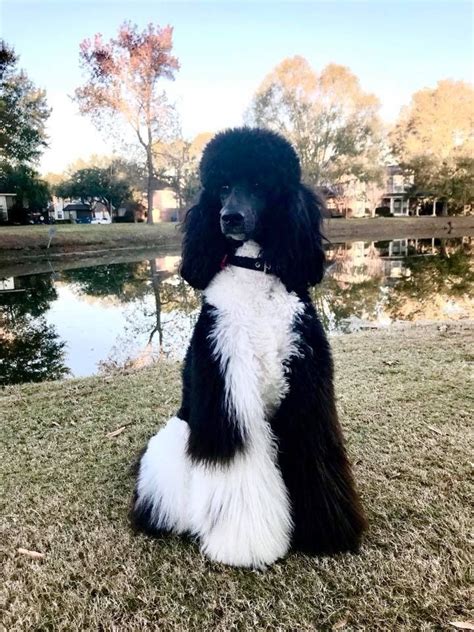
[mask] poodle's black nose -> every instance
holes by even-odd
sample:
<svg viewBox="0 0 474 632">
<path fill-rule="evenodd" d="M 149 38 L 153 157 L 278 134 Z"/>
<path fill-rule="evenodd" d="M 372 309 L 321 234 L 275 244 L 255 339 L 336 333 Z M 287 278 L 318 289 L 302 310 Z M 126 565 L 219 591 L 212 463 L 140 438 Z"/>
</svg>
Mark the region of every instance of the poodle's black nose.
<svg viewBox="0 0 474 632">
<path fill-rule="evenodd" d="M 225 209 L 221 214 L 221 221 L 225 227 L 231 229 L 239 227 L 239 228 L 243 226 L 244 222 L 244 215 L 241 213 L 231 209 Z"/>
</svg>

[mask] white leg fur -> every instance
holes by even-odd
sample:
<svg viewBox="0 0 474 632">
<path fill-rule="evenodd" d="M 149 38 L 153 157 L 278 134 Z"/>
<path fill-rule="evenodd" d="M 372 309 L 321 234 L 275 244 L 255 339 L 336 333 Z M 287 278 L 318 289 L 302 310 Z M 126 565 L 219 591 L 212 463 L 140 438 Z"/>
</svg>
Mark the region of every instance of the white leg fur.
<svg viewBox="0 0 474 632">
<path fill-rule="evenodd" d="M 235 457 L 228 466 L 213 465 L 209 466 L 201 465 L 193 468 L 191 479 L 191 525 L 194 532 L 199 536 L 203 553 L 212 560 L 235 566 L 262 568 L 287 554 L 292 527 L 286 488 L 270 454 L 251 449 L 248 453 Z"/>
<path fill-rule="evenodd" d="M 138 503 L 151 502 L 153 526 L 177 533 L 191 532 L 199 539 L 202 552 L 212 560 L 232 565 L 259 568 L 272 563 L 287 553 L 292 526 L 290 517 L 287 493 L 279 471 L 274 464 L 274 445 L 266 441 L 253 444 L 245 454 L 238 455 L 227 465 L 193 465 L 186 455 L 186 448 L 189 432 L 188 424 L 175 416 L 158 433 L 151 438 L 141 461 L 137 487 Z"/>
<path fill-rule="evenodd" d="M 186 456 L 186 447 L 189 434 L 189 427 L 187 423 L 177 417 L 172 417 L 159 432 L 150 439 L 146 451 L 142 457 L 137 485 L 138 503 L 151 501 L 153 506 L 152 512 L 153 526 L 159 529 L 171 530 L 175 533 L 182 533 L 188 530 L 189 526 L 188 512 L 189 504 L 190 465 Z"/>
</svg>

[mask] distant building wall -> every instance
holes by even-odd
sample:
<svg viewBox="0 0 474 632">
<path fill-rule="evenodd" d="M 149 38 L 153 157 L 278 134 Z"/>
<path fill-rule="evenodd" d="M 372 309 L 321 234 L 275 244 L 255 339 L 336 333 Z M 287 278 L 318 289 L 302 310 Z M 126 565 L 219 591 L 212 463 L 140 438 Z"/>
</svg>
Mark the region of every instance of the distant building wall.
<svg viewBox="0 0 474 632">
<path fill-rule="evenodd" d="M 0 193 L 0 222 L 7 222 L 9 219 L 9 210 L 13 205 L 15 200 L 16 194 L 10 193 Z"/>
<path fill-rule="evenodd" d="M 178 203 L 175 192 L 168 188 L 164 189 L 156 190 L 153 193 L 153 222 L 158 223 L 164 221 L 175 222 L 180 220 L 180 215 Z M 144 201 L 146 200 L 146 196 L 144 193 Z"/>
</svg>

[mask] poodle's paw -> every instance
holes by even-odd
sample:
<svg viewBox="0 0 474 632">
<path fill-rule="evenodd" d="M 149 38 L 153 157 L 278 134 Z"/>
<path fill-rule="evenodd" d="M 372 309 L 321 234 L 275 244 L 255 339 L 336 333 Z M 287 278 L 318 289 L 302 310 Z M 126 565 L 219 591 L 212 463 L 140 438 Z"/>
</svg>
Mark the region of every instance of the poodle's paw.
<svg viewBox="0 0 474 632">
<path fill-rule="evenodd" d="M 289 545 L 287 538 L 274 539 L 268 532 L 267 537 L 262 533 L 248 532 L 243 532 L 229 523 L 222 522 L 214 528 L 211 532 L 201 536 L 200 541 L 202 553 L 211 560 L 217 562 L 232 566 L 252 568 L 262 570 L 284 556 L 288 553 Z"/>
<path fill-rule="evenodd" d="M 285 556 L 289 549 L 293 525 L 287 493 L 280 472 L 271 459 L 259 456 L 252 450 L 246 454 L 237 456 L 230 464 L 194 467 L 191 478 L 190 511 L 192 531 L 199 539 L 202 552 L 212 560 L 235 566 L 262 568 Z"/>
<path fill-rule="evenodd" d="M 149 442 L 147 448 L 140 461 L 139 470 L 132 511 L 132 521 L 137 529 L 154 534 L 165 532 L 186 533 L 189 529 L 188 506 L 190 467 L 186 454 L 186 447 L 189 434 L 189 428 L 187 423 L 177 417 L 173 417 L 168 422 Z"/>
</svg>

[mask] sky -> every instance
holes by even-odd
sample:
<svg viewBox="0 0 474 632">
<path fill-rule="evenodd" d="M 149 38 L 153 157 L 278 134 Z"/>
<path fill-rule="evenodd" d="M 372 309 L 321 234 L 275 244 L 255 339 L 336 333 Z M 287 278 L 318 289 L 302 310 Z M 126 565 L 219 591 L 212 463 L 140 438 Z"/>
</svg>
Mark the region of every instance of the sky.
<svg viewBox="0 0 474 632">
<path fill-rule="evenodd" d="M 412 94 L 423 87 L 434 86 L 440 78 L 473 81 L 473 4 L 469 2 L 424 0 L 315 1 L 217 0 L 209 2 L 108 0 L 0 0 L 0 34 L 20 57 L 20 64 L 37 86 L 45 89 L 52 112 L 48 125 L 49 145 L 40 163 L 40 172 L 61 172 L 74 160 L 96 154 L 111 154 L 113 147 L 77 109 L 70 97 L 84 79 L 79 66 L 79 42 L 99 32 L 107 39 L 114 36 L 121 22 L 129 20 L 143 27 L 150 22 L 174 27 L 173 52 L 179 59 L 181 67 L 174 82 L 163 80 L 163 87 L 177 104 L 181 115 L 184 134 L 190 138 L 201 132 L 242 124 L 244 113 L 264 76 L 286 57 L 302 54 L 318 72 L 329 63 L 346 64 L 359 78 L 363 89 L 376 95 L 382 103 L 381 114 L 387 123 L 395 120 L 402 106 L 409 103 Z"/>
</svg>

